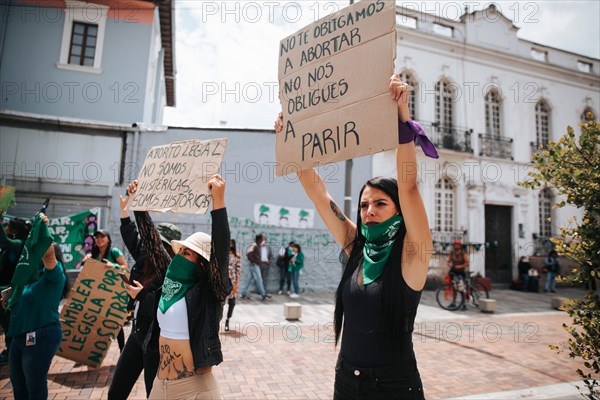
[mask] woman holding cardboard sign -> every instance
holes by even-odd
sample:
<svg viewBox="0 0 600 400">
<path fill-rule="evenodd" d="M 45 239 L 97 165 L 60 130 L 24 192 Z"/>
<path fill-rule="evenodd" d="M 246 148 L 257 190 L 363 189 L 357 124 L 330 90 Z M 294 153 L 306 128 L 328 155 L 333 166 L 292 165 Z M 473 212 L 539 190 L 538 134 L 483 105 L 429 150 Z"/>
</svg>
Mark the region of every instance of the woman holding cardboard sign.
<svg viewBox="0 0 600 400">
<path fill-rule="evenodd" d="M 121 225 L 120 230 L 124 243 L 135 261 L 130 277 L 125 283 L 125 287 L 130 297 L 133 301 L 131 305 L 134 312 L 133 328 L 121 353 L 115 369 L 108 393 L 108 400 L 114 400 L 127 399 L 143 369 L 147 398 L 150 394 L 158 370 L 159 360 L 158 343 L 152 342 L 153 345 L 143 344 L 156 316 L 156 296 L 160 296 L 160 291 L 166 272 L 166 264 L 157 267 L 153 261 L 161 255 L 147 252 L 145 243 L 153 238 L 140 237 L 139 231 L 146 232 L 158 231 L 158 235 L 153 236 L 155 242 L 151 249 L 165 249 L 171 258 L 174 254 L 171 245 L 172 240 L 181 240 L 181 233 L 178 227 L 169 223 L 159 223 L 155 225 L 148 212 L 134 211 L 135 223 L 131 220 L 126 209 L 129 199 L 129 194 L 124 197 L 120 196 L 121 214 Z M 136 180 L 128 185 L 128 193 L 136 193 L 139 182 Z"/>
<path fill-rule="evenodd" d="M 149 399 L 207 399 L 220 398 L 220 392 L 211 368 L 221 363 L 223 359 L 220 340 L 218 334 L 220 321 L 223 315 L 223 302 L 232 289 L 228 268 L 230 234 L 224 197 L 225 181 L 218 175 L 213 175 L 207 184 L 212 193 L 213 209 L 211 213 L 212 227 L 212 236 L 198 231 L 183 241 L 173 240 L 172 245 L 175 255 L 172 261 L 162 246 L 158 247 L 158 233 L 156 229 L 148 231 L 146 226 L 138 226 L 141 238 L 150 238 L 144 242 L 149 254 L 155 254 L 154 265 L 158 268 L 167 270 L 162 289 L 156 296 L 156 318 L 144 341 L 145 345 L 158 347 L 160 360 L 158 370 Z"/>
<path fill-rule="evenodd" d="M 411 88 L 394 75 L 390 82 L 390 90 L 393 100 L 397 102 L 399 122 L 399 144 L 396 150 L 396 160 L 399 179 L 379 177 L 367 181 L 361 190 L 356 224 L 346 217 L 332 199 L 316 169 L 309 169 L 298 173 L 299 179 L 329 230 L 343 250 L 341 255 L 344 265 L 343 275 L 337 289 L 334 322 L 336 343 L 342 338 L 336 373 L 334 392 L 334 399 L 393 398 L 425 398 L 412 344 L 412 334 L 415 316 L 427 275 L 432 243 L 426 212 L 417 185 L 416 155 L 414 141 L 418 139 L 426 154 L 437 158 L 436 150 L 426 137 L 419 124 L 409 120 L 408 93 Z M 283 131 L 284 121 L 281 113 L 274 125 L 277 133 Z"/>
<path fill-rule="evenodd" d="M 127 271 L 128 267 L 123 254 L 120 249 L 116 247 L 112 247 L 112 241 L 110 233 L 108 230 L 97 230 L 94 234 L 94 244 L 91 251 L 91 254 L 87 256 L 84 260 L 90 257 L 98 261 L 102 261 L 106 264 L 106 268 L 112 268 L 116 267 L 122 269 L 123 271 Z M 125 344 L 125 340 L 123 328 L 121 328 L 117 335 L 117 340 L 120 351 L 123 351 Z"/>
</svg>

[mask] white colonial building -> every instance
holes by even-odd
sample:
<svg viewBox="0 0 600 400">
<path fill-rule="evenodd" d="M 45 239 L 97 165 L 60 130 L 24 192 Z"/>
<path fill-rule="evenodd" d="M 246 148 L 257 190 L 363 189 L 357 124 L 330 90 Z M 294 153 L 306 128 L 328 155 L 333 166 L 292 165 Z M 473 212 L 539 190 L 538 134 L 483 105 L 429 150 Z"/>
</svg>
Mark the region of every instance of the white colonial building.
<svg viewBox="0 0 600 400">
<path fill-rule="evenodd" d="M 517 38 L 518 28 L 491 4 L 487 9 L 462 15 L 458 22 L 405 8 L 397 8 L 398 38 L 396 70 L 416 88 L 411 98 L 413 117 L 421 121 L 440 151 L 439 160 L 426 159 L 419 151 L 420 183 L 434 235 L 436 254 L 442 254 L 453 240 L 460 239 L 469 244 L 472 268 L 496 282 L 508 282 L 516 276 L 516 264 L 519 256 L 546 252 L 547 237 L 559 235 L 559 226 L 565 226 L 569 217 L 579 213 L 573 209 L 552 210 L 551 205 L 557 201 L 552 188 L 536 192 L 519 187 L 516 182 L 524 180 L 530 167 L 530 156 L 540 148 L 563 135 L 569 125 L 576 128 L 588 110 L 597 116 L 600 109 L 600 60 Z M 393 153 L 374 156 L 374 174 L 379 175 L 394 174 Z M 434 257 L 433 269 L 446 267 L 445 257 Z"/>
<path fill-rule="evenodd" d="M 0 10 L 0 184 L 16 187 L 17 205 L 11 212 L 23 218 L 34 214 L 47 196 L 52 198 L 47 212 L 50 217 L 62 217 L 92 208 L 101 209 L 100 225 L 117 233 L 120 221 L 119 198 L 129 181 L 135 179 L 149 147 L 189 139 L 229 138 L 229 143 L 221 172 L 228 182 L 228 209 L 232 234 L 243 252 L 257 232 L 266 232 L 274 251 L 291 240 L 299 242 L 307 256 L 302 285 L 313 290 L 334 289 L 339 281 L 339 249 L 318 217 L 313 229 L 278 228 L 257 224 L 252 218 L 257 202 L 310 209 L 314 206 L 293 178 L 274 178 L 275 136 L 272 130 L 161 127 L 164 106 L 175 106 L 174 0 L 100 0 L 52 2 L 13 0 Z M 555 195 L 551 189 L 536 193 L 517 186 L 525 177 L 532 151 L 565 133 L 567 125 L 576 126 L 587 109 L 597 115 L 600 110 L 600 61 L 516 38 L 517 28 L 492 5 L 484 11 L 464 14 L 458 22 L 398 7 L 398 46 L 397 69 L 415 88 L 412 98 L 414 118 L 422 122 L 440 151 L 440 160 L 425 159 L 419 151 L 421 187 L 435 240 L 432 273 L 445 273 L 445 252 L 454 238 L 463 240 L 472 254 L 472 269 L 501 283 L 516 278 L 516 261 L 521 254 L 543 253 L 542 245 L 577 210 L 551 210 Z M 383 154 L 354 160 L 354 191 L 371 176 L 396 174 L 392 154 Z M 322 173 L 337 204 L 344 204 L 345 171 L 342 162 L 325 166 Z M 168 214 L 154 218 L 179 224 L 185 235 L 209 227 L 207 218 Z M 275 287 L 278 273 L 272 273 L 271 284 Z"/>
</svg>

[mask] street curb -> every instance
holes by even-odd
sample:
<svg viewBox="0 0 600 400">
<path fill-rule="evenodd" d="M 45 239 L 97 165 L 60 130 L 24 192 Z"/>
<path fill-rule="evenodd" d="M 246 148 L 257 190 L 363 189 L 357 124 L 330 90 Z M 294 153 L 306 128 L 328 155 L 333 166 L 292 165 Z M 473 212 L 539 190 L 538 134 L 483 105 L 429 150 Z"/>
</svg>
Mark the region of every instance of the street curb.
<svg viewBox="0 0 600 400">
<path fill-rule="evenodd" d="M 588 392 L 583 381 L 575 381 L 562 383 L 519 390 L 488 393 L 451 398 L 446 400 L 476 400 L 527 399 L 580 399 L 581 395 L 579 389 L 577 389 L 576 385 Z"/>
</svg>

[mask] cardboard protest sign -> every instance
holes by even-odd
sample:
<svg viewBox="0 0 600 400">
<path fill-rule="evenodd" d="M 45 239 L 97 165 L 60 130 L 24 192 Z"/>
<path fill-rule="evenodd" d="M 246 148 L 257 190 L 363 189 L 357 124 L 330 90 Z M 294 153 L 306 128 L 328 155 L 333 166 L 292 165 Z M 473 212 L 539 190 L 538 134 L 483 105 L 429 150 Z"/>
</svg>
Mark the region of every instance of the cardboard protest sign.
<svg viewBox="0 0 600 400">
<path fill-rule="evenodd" d="M 5 211 L 12 207 L 16 206 L 15 197 L 15 188 L 12 186 L 0 186 L 0 210 Z"/>
<path fill-rule="evenodd" d="M 170 212 L 192 214 L 202 214 L 206 213 L 212 197 L 207 185 L 209 178 L 219 171 L 224 155 L 227 144 L 226 138 L 204 141 L 194 140 L 179 142 L 151 148 L 145 160 L 138 179 L 138 191 L 129 199 L 127 210 Z"/>
<path fill-rule="evenodd" d="M 104 263 L 89 258 L 85 263 L 71 291 L 70 295 L 61 311 L 60 319 L 63 336 L 57 355 L 93 367 L 97 367 L 101 365 L 113 338 L 115 338 L 126 320 L 129 298 L 122 281 L 115 268 L 106 268 Z"/>
<path fill-rule="evenodd" d="M 279 56 L 279 75 L 280 99 L 285 123 L 283 132 L 277 136 L 276 152 L 277 164 L 276 174 L 280 176 L 316 165 L 321 165 L 393 149 L 397 144 L 397 106 L 389 92 L 389 79 L 394 71 L 394 61 L 396 54 L 396 33 L 395 2 L 379 0 L 364 0 L 324 18 L 304 28 L 281 41 Z"/>
</svg>

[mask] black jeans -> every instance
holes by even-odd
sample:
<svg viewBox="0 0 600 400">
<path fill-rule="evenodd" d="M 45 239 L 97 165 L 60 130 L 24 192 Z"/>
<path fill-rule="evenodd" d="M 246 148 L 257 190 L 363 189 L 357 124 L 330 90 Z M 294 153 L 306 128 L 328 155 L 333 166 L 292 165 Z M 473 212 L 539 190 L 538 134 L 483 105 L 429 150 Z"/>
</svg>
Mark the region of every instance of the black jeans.
<svg viewBox="0 0 600 400">
<path fill-rule="evenodd" d="M 147 397 L 149 396 L 152 389 L 153 382 L 157 374 L 159 362 L 159 356 L 158 349 L 152 350 L 148 348 L 145 354 L 143 350 L 138 335 L 132 332 L 129 337 L 121 353 L 113 375 L 112 381 L 108 393 L 108 400 L 127 399 L 142 370 L 144 370 L 144 378 Z"/>
<path fill-rule="evenodd" d="M 121 352 L 122 352 L 125 344 L 125 339 L 123 327 L 122 326 L 119 332 L 118 331 L 117 339 L 118 345 Z"/>
<path fill-rule="evenodd" d="M 346 362 L 340 358 L 336 366 L 336 370 L 333 400 L 360 399 L 360 400 L 371 399 L 397 399 L 424 400 L 424 396 L 422 384 L 418 370 L 410 370 L 392 367 L 386 368 L 357 368 Z"/>
<path fill-rule="evenodd" d="M 284 266 L 286 267 L 279 267 L 280 275 L 279 286 L 279 290 L 283 291 L 284 289 L 284 284 L 288 285 L 287 286 L 287 291 L 290 291 L 291 285 L 291 274 L 288 270 L 288 266 Z"/>
<path fill-rule="evenodd" d="M 229 319 L 232 317 L 234 308 L 235 308 L 236 302 L 236 298 L 234 297 L 228 299 L 228 308 L 227 317 L 225 318 Z"/>
<path fill-rule="evenodd" d="M 57 322 L 35 330 L 35 344 L 27 346 L 26 334 L 22 334 L 14 337 L 12 341 L 9 353 L 9 358 L 10 380 L 12 385 L 14 398 L 17 400 L 36 400 L 48 398 L 48 372 L 53 358 L 58 349 L 62 339 L 62 331 Z"/>
<path fill-rule="evenodd" d="M 12 339 L 11 337 L 7 336 L 7 334 L 9 327 L 10 321 L 10 317 L 11 313 L 1 308 L 0 309 L 0 325 L 3 329 L 5 337 L 5 342 L 7 351 L 10 347 L 10 343 Z"/>
</svg>

